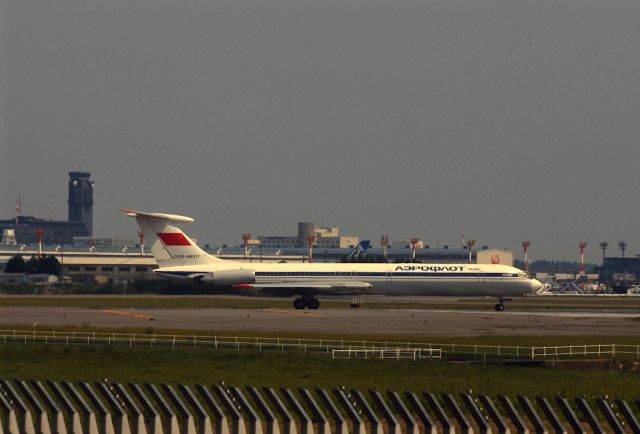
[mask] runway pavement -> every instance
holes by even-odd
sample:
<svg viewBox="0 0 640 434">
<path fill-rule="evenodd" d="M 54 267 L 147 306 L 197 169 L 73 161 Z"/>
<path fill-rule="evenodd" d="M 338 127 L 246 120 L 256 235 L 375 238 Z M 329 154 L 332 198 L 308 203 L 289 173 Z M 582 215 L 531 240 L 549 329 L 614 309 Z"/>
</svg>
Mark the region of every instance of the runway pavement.
<svg viewBox="0 0 640 434">
<path fill-rule="evenodd" d="M 192 329 L 216 331 L 286 331 L 324 333 L 379 334 L 425 336 L 468 336 L 491 335 L 495 336 L 538 335 L 591 335 L 614 336 L 640 334 L 640 312 L 574 311 L 550 311 L 508 310 L 503 312 L 424 309 L 407 310 L 357 309 L 322 309 L 315 311 L 298 311 L 290 309 L 107 309 L 32 307 L 0 308 L 0 327 L 5 328 L 18 324 L 52 328 L 69 325 L 103 327 L 152 327 L 156 329 Z"/>
</svg>

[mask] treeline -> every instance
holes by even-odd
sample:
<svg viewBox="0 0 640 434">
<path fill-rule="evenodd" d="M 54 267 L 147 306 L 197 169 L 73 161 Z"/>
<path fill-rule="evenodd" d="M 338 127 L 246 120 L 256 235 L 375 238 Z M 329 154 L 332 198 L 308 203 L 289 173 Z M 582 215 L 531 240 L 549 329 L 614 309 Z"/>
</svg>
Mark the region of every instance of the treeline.
<svg viewBox="0 0 640 434">
<path fill-rule="evenodd" d="M 4 270 L 7 273 L 45 274 L 59 275 L 61 273 L 62 269 L 61 265 L 55 256 L 51 255 L 45 255 L 41 257 L 32 256 L 29 260 L 25 261 L 21 255 L 16 255 L 9 259 Z"/>
</svg>

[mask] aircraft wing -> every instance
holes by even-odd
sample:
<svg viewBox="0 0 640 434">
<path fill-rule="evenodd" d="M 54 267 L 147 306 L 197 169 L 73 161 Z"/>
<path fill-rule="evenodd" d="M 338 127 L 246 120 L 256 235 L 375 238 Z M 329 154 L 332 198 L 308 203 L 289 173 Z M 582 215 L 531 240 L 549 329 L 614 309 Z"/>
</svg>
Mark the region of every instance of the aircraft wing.
<svg viewBox="0 0 640 434">
<path fill-rule="evenodd" d="M 327 281 L 317 282 L 309 281 L 307 282 L 302 281 L 298 282 L 287 282 L 245 284 L 237 285 L 238 286 L 256 288 L 260 293 L 279 296 L 291 296 L 306 293 L 316 295 L 357 295 L 370 293 L 372 288 L 371 283 L 356 281 L 337 281 L 325 282 Z"/>
</svg>

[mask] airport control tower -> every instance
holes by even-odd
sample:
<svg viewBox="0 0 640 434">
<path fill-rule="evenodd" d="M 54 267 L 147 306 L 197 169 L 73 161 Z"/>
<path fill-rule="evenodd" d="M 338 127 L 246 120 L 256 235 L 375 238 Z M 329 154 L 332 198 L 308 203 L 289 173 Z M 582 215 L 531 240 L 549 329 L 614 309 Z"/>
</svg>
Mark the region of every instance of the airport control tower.
<svg viewBox="0 0 640 434">
<path fill-rule="evenodd" d="M 87 172 L 69 172 L 68 209 L 68 220 L 71 222 L 80 222 L 84 223 L 87 232 L 84 236 L 93 236 L 92 229 L 93 193 L 94 182 L 90 180 L 91 173 Z"/>
</svg>

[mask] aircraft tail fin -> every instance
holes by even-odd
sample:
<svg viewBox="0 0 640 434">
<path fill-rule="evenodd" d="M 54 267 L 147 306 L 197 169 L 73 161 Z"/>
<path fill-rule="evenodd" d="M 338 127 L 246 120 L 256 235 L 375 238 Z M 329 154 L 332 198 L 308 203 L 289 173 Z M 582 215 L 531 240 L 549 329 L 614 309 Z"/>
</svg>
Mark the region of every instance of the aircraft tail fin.
<svg viewBox="0 0 640 434">
<path fill-rule="evenodd" d="M 368 249 L 372 246 L 370 240 L 362 240 L 359 244 L 354 247 L 349 254 L 349 260 L 359 260 L 365 257 Z"/>
<path fill-rule="evenodd" d="M 138 225 L 144 236 L 145 241 L 150 248 L 157 262 L 159 267 L 204 264 L 215 262 L 225 262 L 205 252 L 179 228 L 174 223 L 179 222 L 194 222 L 192 218 L 184 216 L 161 213 L 142 212 L 133 210 L 123 209 L 122 211 L 128 216 L 135 218 Z"/>
</svg>

